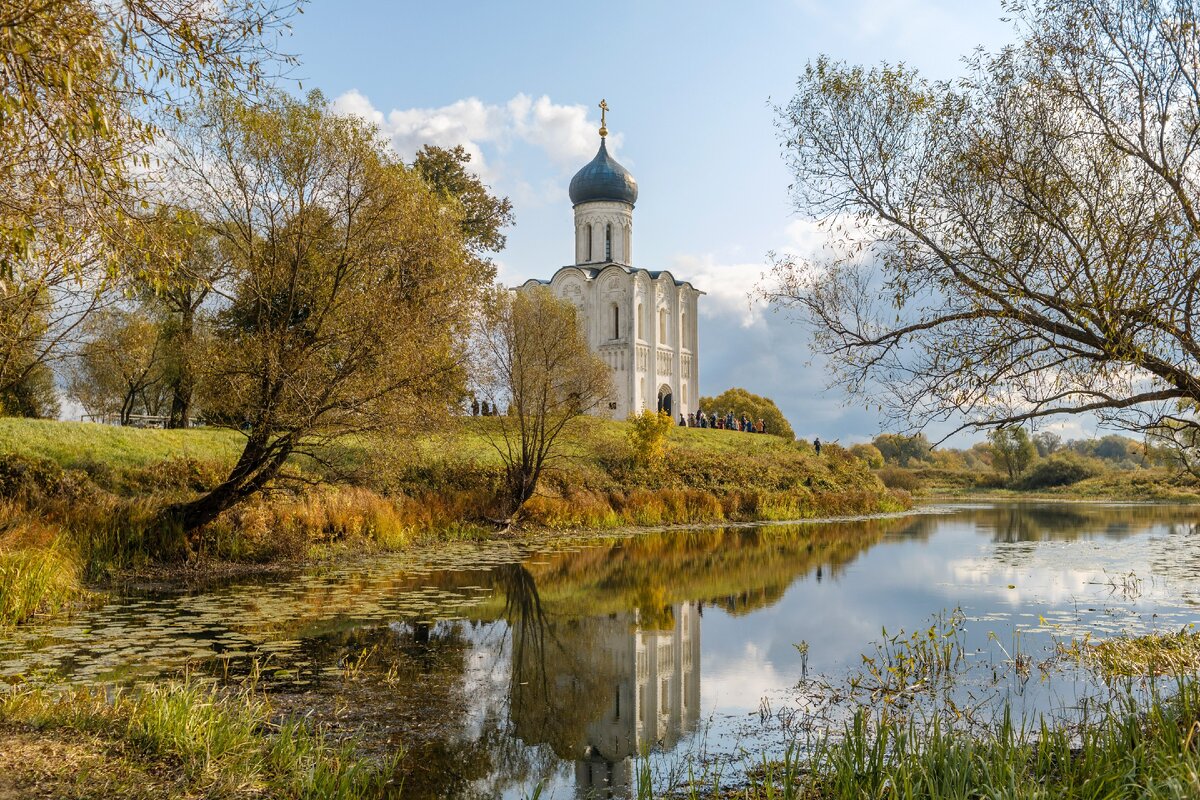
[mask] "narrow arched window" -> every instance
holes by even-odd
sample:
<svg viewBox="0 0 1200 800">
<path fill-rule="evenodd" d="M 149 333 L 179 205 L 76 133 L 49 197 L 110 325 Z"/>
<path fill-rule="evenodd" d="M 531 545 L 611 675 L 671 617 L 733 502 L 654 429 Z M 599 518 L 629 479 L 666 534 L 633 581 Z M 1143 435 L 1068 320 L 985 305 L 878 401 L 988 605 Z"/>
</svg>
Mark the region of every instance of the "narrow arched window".
<svg viewBox="0 0 1200 800">
<path fill-rule="evenodd" d="M 612 261 L 612 224 L 606 224 L 605 243 L 605 261 Z"/>
<path fill-rule="evenodd" d="M 636 330 L 636 336 L 640 339 L 644 339 L 645 335 L 644 326 L 644 313 L 643 304 L 639 302 L 637 307 Z"/>
<path fill-rule="evenodd" d="M 659 309 L 659 337 L 660 343 L 665 344 L 667 343 L 667 313 L 666 309 Z"/>
<path fill-rule="evenodd" d="M 619 307 L 615 302 L 612 306 L 613 330 L 613 334 L 612 338 L 616 339 L 620 338 L 620 322 Z"/>
<path fill-rule="evenodd" d="M 589 223 L 587 227 L 587 254 L 586 258 L 587 262 L 591 262 L 593 258 L 593 234 L 592 227 Z"/>
</svg>

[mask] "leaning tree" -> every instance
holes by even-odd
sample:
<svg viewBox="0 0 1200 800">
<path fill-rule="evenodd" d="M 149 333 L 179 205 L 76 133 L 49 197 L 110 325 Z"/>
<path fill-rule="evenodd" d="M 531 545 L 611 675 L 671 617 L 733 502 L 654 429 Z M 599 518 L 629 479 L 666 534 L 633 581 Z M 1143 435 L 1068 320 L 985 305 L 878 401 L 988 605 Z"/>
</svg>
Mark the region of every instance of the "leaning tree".
<svg viewBox="0 0 1200 800">
<path fill-rule="evenodd" d="M 182 201 L 215 236 L 227 263 L 223 280 L 226 299 L 215 312 L 204 341 L 195 345 L 193 362 L 205 415 L 211 423 L 235 428 L 245 436 L 242 452 L 227 476 L 209 492 L 167 512 L 186 530 L 194 531 L 273 481 L 296 453 L 320 458 L 328 444 L 341 437 L 379 432 L 402 436 L 426 406 L 446 405 L 463 392 L 466 329 L 487 275 L 470 278 L 458 207 L 447 203 L 385 146 L 376 129 L 362 120 L 335 115 L 318 92 L 300 100 L 273 93 L 253 106 L 234 99 L 209 102 L 175 157 Z"/>
<path fill-rule="evenodd" d="M 1103 421 L 1192 445 L 1200 428 L 1200 338 L 1196 329 L 1200 316 L 1200 44 L 1198 7 L 1192 0 L 1025 0 L 1007 3 L 1021 41 L 999 53 L 972 56 L 960 81 L 926 81 L 905 66 L 865 68 L 818 60 L 801 75 L 795 97 L 778 114 L 785 155 L 795 175 L 796 208 L 823 220 L 831 238 L 819 256 L 776 258 L 768 296 L 813 322 L 817 348 L 829 357 L 835 384 L 870 397 L 907 424 L 956 420 L 965 427 L 1002 427 L 1064 414 L 1094 413 Z"/>
</svg>

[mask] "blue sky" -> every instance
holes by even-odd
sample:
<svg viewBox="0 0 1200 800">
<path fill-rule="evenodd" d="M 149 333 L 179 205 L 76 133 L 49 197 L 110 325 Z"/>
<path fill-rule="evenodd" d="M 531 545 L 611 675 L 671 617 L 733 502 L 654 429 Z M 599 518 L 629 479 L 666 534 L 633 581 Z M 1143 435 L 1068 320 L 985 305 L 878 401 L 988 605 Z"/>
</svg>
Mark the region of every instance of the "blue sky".
<svg viewBox="0 0 1200 800">
<path fill-rule="evenodd" d="M 376 120 L 400 153 L 408 158 L 424 143 L 467 146 L 484 180 L 515 203 L 516 224 L 499 259 L 505 284 L 548 275 L 573 259 L 573 225 L 566 184 L 598 147 L 599 99 L 609 101 L 610 149 L 640 183 L 633 242 L 635 266 L 669 270 L 709 293 L 701 302 L 701 393 L 710 395 L 735 385 L 775 398 L 801 437 L 861 441 L 879 432 L 878 416 L 826 387 L 826 374 L 810 353 L 806 329 L 763 308 L 752 308 L 748 296 L 766 268 L 768 251 L 803 250 L 814 238 L 810 224 L 792 211 L 771 103 L 786 103 L 805 64 L 821 54 L 856 63 L 905 62 L 932 77 L 950 78 L 961 72 L 961 58 L 978 46 L 996 50 L 1014 37 L 997 0 L 775 0 L 764 2 L 383 2 L 312 0 L 285 47 L 302 59 L 296 74 L 306 88 L 320 88 L 338 107 Z"/>
</svg>

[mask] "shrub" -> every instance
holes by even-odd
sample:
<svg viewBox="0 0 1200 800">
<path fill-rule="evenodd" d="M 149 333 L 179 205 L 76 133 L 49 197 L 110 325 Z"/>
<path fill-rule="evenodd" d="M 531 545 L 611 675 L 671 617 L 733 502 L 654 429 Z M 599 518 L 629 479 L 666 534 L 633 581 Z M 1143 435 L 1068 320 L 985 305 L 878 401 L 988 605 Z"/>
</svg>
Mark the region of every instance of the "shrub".
<svg viewBox="0 0 1200 800">
<path fill-rule="evenodd" d="M 28 501 L 34 501 L 58 494 L 66 482 L 66 477 L 62 468 L 50 460 L 13 454 L 2 454 L 0 458 L 0 498 Z"/>
<path fill-rule="evenodd" d="M 884 457 L 878 448 L 870 444 L 861 443 L 851 447 L 849 451 L 851 455 L 866 463 L 869 468 L 876 469 L 881 469 L 884 465 Z"/>
<path fill-rule="evenodd" d="M 1038 463 L 1020 480 L 1019 487 L 1025 489 L 1039 489 L 1070 485 L 1099 474 L 1100 470 L 1094 465 L 1075 455 L 1063 453 L 1054 455 Z"/>
<path fill-rule="evenodd" d="M 921 487 L 921 481 L 912 471 L 900 467 L 888 466 L 875 473 L 888 489 L 897 489 L 909 492 L 915 491 Z"/>
<path fill-rule="evenodd" d="M 666 441 L 675 424 L 670 416 L 664 412 L 654 412 L 646 410 L 642 414 L 630 417 L 627 438 L 633 461 L 640 466 L 653 467 L 661 465 L 666 455 Z"/>
</svg>

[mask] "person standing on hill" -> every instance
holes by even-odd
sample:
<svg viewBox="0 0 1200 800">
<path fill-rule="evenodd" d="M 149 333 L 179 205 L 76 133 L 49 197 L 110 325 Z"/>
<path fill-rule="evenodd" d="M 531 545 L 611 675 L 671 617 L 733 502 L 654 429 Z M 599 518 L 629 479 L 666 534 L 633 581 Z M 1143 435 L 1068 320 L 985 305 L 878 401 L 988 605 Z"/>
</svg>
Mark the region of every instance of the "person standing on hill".
<svg viewBox="0 0 1200 800">
<path fill-rule="evenodd" d="M 820 457 L 821 447 L 821 443 L 819 437 L 814 439 L 814 447 L 816 455 Z"/>
</svg>

